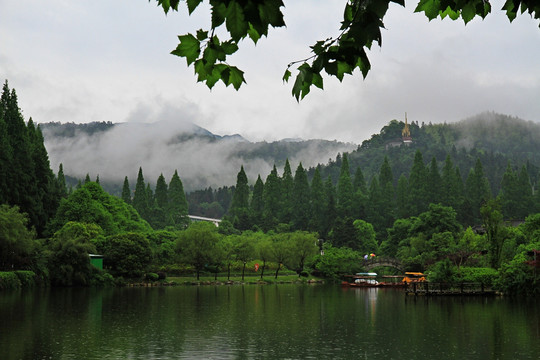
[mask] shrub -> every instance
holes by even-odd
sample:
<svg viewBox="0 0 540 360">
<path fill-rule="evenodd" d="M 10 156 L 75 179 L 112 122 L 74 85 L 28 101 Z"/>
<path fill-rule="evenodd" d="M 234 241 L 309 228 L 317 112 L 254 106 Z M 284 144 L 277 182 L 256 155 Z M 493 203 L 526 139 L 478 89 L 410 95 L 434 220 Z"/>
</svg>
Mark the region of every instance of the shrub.
<svg viewBox="0 0 540 360">
<path fill-rule="evenodd" d="M 147 273 L 145 277 L 147 281 L 154 282 L 158 280 L 159 279 L 159 275 L 155 273 Z"/>
<path fill-rule="evenodd" d="M 0 290 L 12 289 L 16 289 L 21 287 L 21 283 L 18 276 L 13 272 L 0 272 Z"/>
<path fill-rule="evenodd" d="M 36 274 L 32 271 L 28 271 L 18 270 L 20 271 L 15 271 L 15 273 L 18 278 L 20 282 L 22 287 L 32 287 L 36 285 Z"/>
<path fill-rule="evenodd" d="M 460 282 L 467 282 L 482 283 L 487 286 L 492 286 L 495 282 L 499 275 L 498 271 L 494 269 L 490 268 L 480 267 L 461 267 L 456 274 L 457 280 Z"/>
</svg>

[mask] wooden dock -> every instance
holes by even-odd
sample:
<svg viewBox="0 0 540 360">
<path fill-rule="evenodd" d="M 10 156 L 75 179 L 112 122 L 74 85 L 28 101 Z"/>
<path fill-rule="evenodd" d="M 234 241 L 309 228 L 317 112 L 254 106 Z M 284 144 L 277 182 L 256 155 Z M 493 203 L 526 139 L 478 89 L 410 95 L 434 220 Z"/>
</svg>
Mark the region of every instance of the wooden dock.
<svg viewBox="0 0 540 360">
<path fill-rule="evenodd" d="M 461 283 L 455 284 L 427 282 L 412 282 L 407 285 L 406 292 L 407 295 L 422 296 L 489 296 L 497 294 L 494 290 L 486 286 L 482 283 Z"/>
</svg>

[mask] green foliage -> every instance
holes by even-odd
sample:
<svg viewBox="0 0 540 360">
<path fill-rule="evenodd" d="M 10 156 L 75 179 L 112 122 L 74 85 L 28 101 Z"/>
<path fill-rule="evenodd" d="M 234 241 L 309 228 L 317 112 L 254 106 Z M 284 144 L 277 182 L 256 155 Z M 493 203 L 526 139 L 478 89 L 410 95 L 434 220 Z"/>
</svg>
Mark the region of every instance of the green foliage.
<svg viewBox="0 0 540 360">
<path fill-rule="evenodd" d="M 540 243 L 537 242 L 521 247 L 521 251 L 509 262 L 501 265 L 499 272 L 500 275 L 498 279 L 495 283 L 496 288 L 506 294 L 511 295 L 522 295 L 535 296 L 540 293 L 540 283 L 538 280 L 538 268 L 533 266 L 529 263 L 532 259 L 526 254 L 530 251 L 540 248 Z"/>
<path fill-rule="evenodd" d="M 200 273 L 206 265 L 211 265 L 216 264 L 219 260 L 219 249 L 217 245 L 221 236 L 218 232 L 216 227 L 212 224 L 207 222 L 194 222 L 185 230 L 179 233 L 179 237 L 176 244 L 176 250 L 184 263 L 192 265 L 195 270 L 197 275 L 197 279 L 199 279 Z"/>
<path fill-rule="evenodd" d="M 487 267 L 461 267 L 455 272 L 456 281 L 459 282 L 482 283 L 486 286 L 492 286 L 497 281 L 499 274 L 497 270 Z"/>
<path fill-rule="evenodd" d="M 48 248 L 50 254 L 48 267 L 50 275 L 51 282 L 56 285 L 66 286 L 83 285 L 89 285 L 92 273 L 92 268 L 90 261 L 89 254 L 96 254 L 96 248 L 91 241 L 93 233 L 87 230 L 84 224 L 73 222 L 68 222 L 58 231 L 54 235 Z"/>
<path fill-rule="evenodd" d="M 431 282 L 435 282 L 454 283 L 456 279 L 455 278 L 455 270 L 450 260 L 446 258 L 446 259 L 440 261 L 436 263 L 430 268 L 428 280 Z"/>
<path fill-rule="evenodd" d="M 28 219 L 27 215 L 20 212 L 17 206 L 11 207 L 5 204 L 0 206 L 0 270 L 7 270 L 27 268 L 31 264 L 33 253 L 35 246 L 34 241 L 35 233 L 27 229 Z"/>
<path fill-rule="evenodd" d="M 152 230 L 148 223 L 144 221 L 132 206 L 127 204 L 122 200 L 108 194 L 102 189 L 100 185 L 94 182 L 90 182 L 75 191 L 66 199 L 62 200 L 56 215 L 49 225 L 48 230 L 51 234 L 57 231 L 70 221 L 85 223 L 94 223 L 103 229 L 105 235 L 110 235 L 128 231 L 137 231 L 144 232 Z"/>
<path fill-rule="evenodd" d="M 171 54 L 185 58 L 188 65 L 193 65 L 198 81 L 205 82 L 210 89 L 220 80 L 227 86 L 232 85 L 237 90 L 245 82 L 243 71 L 227 63 L 227 58 L 238 50 L 240 41 L 248 36 L 255 44 L 263 36 L 267 36 L 269 27 L 285 27 L 284 16 L 281 10 L 284 5 L 282 0 L 243 1 L 239 0 L 210 1 L 211 24 L 209 30 L 200 29 L 194 34 L 190 33 L 178 36 L 179 44 Z M 345 74 L 352 74 L 357 68 L 366 77 L 371 67 L 366 51 L 371 49 L 374 42 L 382 46 L 382 36 L 381 31 L 384 27 L 383 19 L 391 2 L 405 6 L 404 0 L 378 0 L 372 1 L 350 0 L 345 2 L 345 6 L 339 36 L 318 41 L 310 47 L 312 55 L 303 60 L 290 62 L 282 79 L 287 82 L 292 75 L 290 69 L 295 66 L 298 72 L 292 91 L 293 96 L 298 100 L 305 97 L 310 91 L 311 85 L 323 89 L 322 71 L 342 81 Z M 447 16 L 453 20 L 461 17 L 466 24 L 478 15 L 484 19 L 492 10 L 489 2 L 480 0 L 450 1 L 420 0 L 414 12 L 423 12 L 430 21 L 439 16 L 443 19 Z M 503 7 L 511 22 L 520 10 L 522 14 L 526 11 L 537 19 L 540 18 L 540 6 L 533 0 L 507 0 Z M 171 9 L 178 11 L 179 0 L 156 0 L 167 14 Z M 187 6 L 189 15 L 201 4 L 202 0 L 187 0 Z M 230 37 L 226 40 L 220 40 L 217 35 L 221 29 Z"/>
<path fill-rule="evenodd" d="M 38 279 L 35 272 L 31 271 L 17 270 L 19 271 L 15 271 L 15 273 L 19 279 L 20 283 L 23 288 L 33 287 L 38 283 Z"/>
<path fill-rule="evenodd" d="M 152 260 L 152 253 L 148 239 L 143 234 L 131 232 L 109 236 L 107 239 L 104 254 L 104 266 L 115 276 L 121 276 L 127 278 L 139 278 L 145 273 Z"/>
<path fill-rule="evenodd" d="M 8 272 L 0 271 L 0 290 L 16 289 L 21 287 L 21 282 L 19 278 L 15 272 Z"/>
<path fill-rule="evenodd" d="M 361 266 L 362 262 L 362 254 L 348 248 L 341 248 L 332 246 L 331 244 L 325 243 L 323 247 L 324 255 L 316 255 L 308 265 L 313 269 L 313 273 L 317 276 L 321 276 L 329 278 L 334 278 L 336 279 L 345 274 L 353 274 L 362 270 Z"/>
</svg>

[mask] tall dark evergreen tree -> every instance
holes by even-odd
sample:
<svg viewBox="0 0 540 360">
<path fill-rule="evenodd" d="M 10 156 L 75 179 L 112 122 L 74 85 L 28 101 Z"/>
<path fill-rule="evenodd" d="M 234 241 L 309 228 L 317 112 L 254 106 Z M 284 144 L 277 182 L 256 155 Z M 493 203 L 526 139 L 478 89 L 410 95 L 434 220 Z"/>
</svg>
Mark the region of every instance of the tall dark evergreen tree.
<svg viewBox="0 0 540 360">
<path fill-rule="evenodd" d="M 176 169 L 169 183 L 168 190 L 168 213 L 171 223 L 178 229 L 182 229 L 189 224 L 188 211 L 188 205 L 185 194 L 182 182 L 177 172 Z"/>
<path fill-rule="evenodd" d="M 337 217 L 336 200 L 336 191 L 333 185 L 330 175 L 325 182 L 324 187 L 325 185 L 325 198 L 326 202 L 325 207 L 325 219 L 324 225 L 323 232 L 324 233 L 320 234 L 323 238 L 328 236 L 329 233 L 334 226 Z"/>
<path fill-rule="evenodd" d="M 277 225 L 278 221 L 278 215 L 280 211 L 281 207 L 281 186 L 280 182 L 275 165 L 267 177 L 264 185 L 263 196 L 264 203 L 263 220 L 263 227 L 265 230 L 269 230 L 273 228 Z"/>
<path fill-rule="evenodd" d="M 491 197 L 491 192 L 488 180 L 485 175 L 480 159 L 477 159 L 474 169 L 471 169 L 467 178 L 465 186 L 465 191 L 470 204 L 473 218 L 476 224 L 481 222 L 480 210 L 481 206 L 487 202 Z"/>
<path fill-rule="evenodd" d="M 417 149 L 414 159 L 409 178 L 409 198 L 408 202 L 409 206 L 409 214 L 413 216 L 417 215 L 427 210 L 428 206 L 427 197 L 427 184 L 426 180 L 427 176 L 427 172 L 424 165 L 422 153 Z"/>
<path fill-rule="evenodd" d="M 316 167 L 313 177 L 311 185 L 311 199 L 312 209 L 313 215 L 310 222 L 310 230 L 317 231 L 322 237 L 325 230 L 325 216 L 326 202 L 325 191 L 320 172 L 320 165 Z"/>
<path fill-rule="evenodd" d="M 299 230 L 308 230 L 309 221 L 312 216 L 312 212 L 310 198 L 310 190 L 307 175 L 301 163 L 300 163 L 296 170 L 294 178 L 293 197 L 292 220 L 294 229 Z"/>
<path fill-rule="evenodd" d="M 61 162 L 59 165 L 59 169 L 57 175 L 57 183 L 59 190 L 59 194 L 60 198 L 66 198 L 68 193 L 67 189 L 65 177 L 63 169 L 63 165 Z"/>
<path fill-rule="evenodd" d="M 131 204 L 132 203 L 131 194 L 131 190 L 129 185 L 129 181 L 127 176 L 126 175 L 123 183 L 122 194 L 122 198 L 127 204 Z"/>
<path fill-rule="evenodd" d="M 157 180 L 155 190 L 155 200 L 157 207 L 158 207 L 162 209 L 167 209 L 168 205 L 168 187 L 164 177 L 162 173 L 161 173 Z"/>
<path fill-rule="evenodd" d="M 148 205 L 146 187 L 143 174 L 142 167 L 140 167 L 138 173 L 136 185 L 132 203 L 133 206 L 141 216 L 142 218 L 147 219 L 149 210 Z"/>
<path fill-rule="evenodd" d="M 518 212 L 515 217 L 518 219 L 523 220 L 530 214 L 534 212 L 533 198 L 532 187 L 527 169 L 525 165 L 523 165 L 520 171 L 518 176 L 517 183 L 519 191 L 519 202 L 520 206 Z"/>
<path fill-rule="evenodd" d="M 231 206 L 229 210 L 229 213 L 233 219 L 233 223 L 236 228 L 240 230 L 246 230 L 251 228 L 249 218 L 249 197 L 250 193 L 247 176 L 242 165 L 241 168 L 237 176 L 237 180 L 235 189 L 233 195 Z"/>
<path fill-rule="evenodd" d="M 432 158 L 428 174 L 427 183 L 427 194 L 428 198 L 427 199 L 428 203 L 440 203 L 442 199 L 442 181 L 437 162 L 435 157 Z"/>
<path fill-rule="evenodd" d="M 408 192 L 408 180 L 404 174 L 401 174 L 398 180 L 398 183 L 396 191 L 396 218 L 401 219 L 409 217 Z"/>
<path fill-rule="evenodd" d="M 292 209 L 294 205 L 293 190 L 294 192 L 294 181 L 290 164 L 288 159 L 286 159 L 283 175 L 281 179 L 282 203 L 279 218 L 280 223 L 290 223 L 292 219 Z"/>
<path fill-rule="evenodd" d="M 337 205 L 338 215 L 341 217 L 352 217 L 353 213 L 353 188 L 351 179 L 347 153 L 344 153 L 342 157 L 342 162 L 341 167 L 340 174 L 337 185 Z"/>
<path fill-rule="evenodd" d="M 509 162 L 505 172 L 503 175 L 501 183 L 501 189 L 499 193 L 501 209 L 503 215 L 507 218 L 517 218 L 519 210 L 519 205 L 518 180 L 515 173 L 511 166 Z"/>
<path fill-rule="evenodd" d="M 261 228 L 263 219 L 264 201 L 263 197 L 264 191 L 264 184 L 259 174 L 255 184 L 253 190 L 252 198 L 250 204 L 250 214 L 253 224 Z"/>
</svg>

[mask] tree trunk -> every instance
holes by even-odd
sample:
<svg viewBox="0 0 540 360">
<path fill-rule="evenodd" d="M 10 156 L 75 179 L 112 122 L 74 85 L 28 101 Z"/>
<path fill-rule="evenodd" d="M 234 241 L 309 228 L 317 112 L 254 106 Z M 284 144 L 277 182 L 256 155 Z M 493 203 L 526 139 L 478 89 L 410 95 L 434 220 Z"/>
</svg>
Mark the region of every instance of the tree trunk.
<svg viewBox="0 0 540 360">
<path fill-rule="evenodd" d="M 280 270 L 281 264 L 280 262 L 278 265 L 278 266 L 277 270 L 276 268 L 275 279 L 277 279 L 279 270 Z"/>
<path fill-rule="evenodd" d="M 242 277 L 242 281 L 244 281 L 244 276 L 246 264 L 246 262 L 243 263 Z"/>
<path fill-rule="evenodd" d="M 263 259 L 263 265 L 261 271 L 261 275 L 260 277 L 262 281 L 264 273 L 265 267 L 265 262 Z"/>
</svg>

